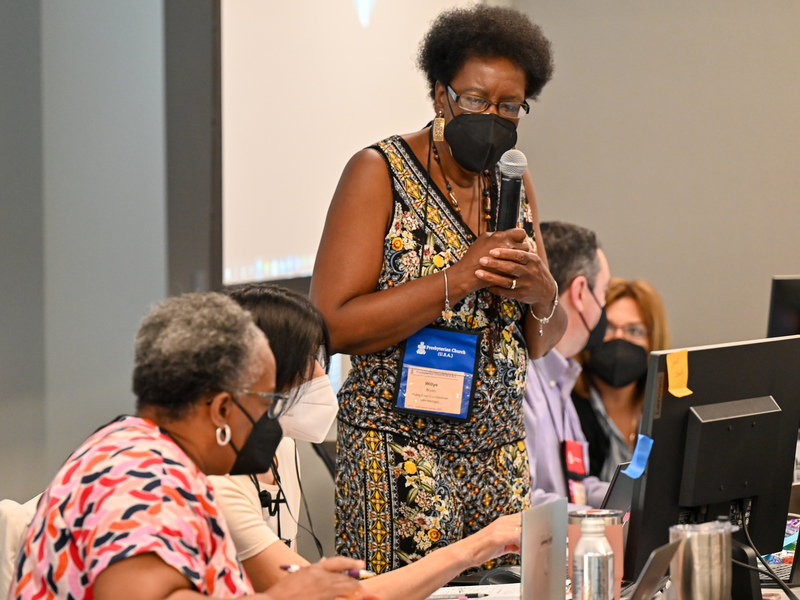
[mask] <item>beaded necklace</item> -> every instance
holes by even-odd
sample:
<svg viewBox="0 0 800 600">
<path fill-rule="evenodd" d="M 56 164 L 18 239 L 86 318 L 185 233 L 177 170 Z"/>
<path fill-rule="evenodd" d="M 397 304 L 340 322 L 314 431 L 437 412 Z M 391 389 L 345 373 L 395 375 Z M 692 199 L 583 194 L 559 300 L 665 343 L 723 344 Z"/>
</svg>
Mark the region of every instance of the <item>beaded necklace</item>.
<svg viewBox="0 0 800 600">
<path fill-rule="evenodd" d="M 490 179 L 491 175 L 490 171 L 486 170 L 479 175 L 478 181 L 479 193 L 482 199 L 482 204 L 479 205 L 480 219 L 478 225 L 478 235 L 480 235 L 480 220 L 487 222 L 491 220 Z M 460 213 L 461 211 L 458 201 L 453 191 L 452 186 L 444 170 L 435 142 L 431 141 L 431 148 L 433 152 L 434 159 L 438 165 L 445 182 L 446 189 L 452 205 L 456 213 Z"/>
</svg>

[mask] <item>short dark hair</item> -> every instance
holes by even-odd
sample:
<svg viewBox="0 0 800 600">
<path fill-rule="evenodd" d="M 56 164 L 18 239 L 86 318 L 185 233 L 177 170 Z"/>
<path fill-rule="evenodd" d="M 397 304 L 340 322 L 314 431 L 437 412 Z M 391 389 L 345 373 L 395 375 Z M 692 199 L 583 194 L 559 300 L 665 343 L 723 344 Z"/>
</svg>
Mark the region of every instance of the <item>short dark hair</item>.
<svg viewBox="0 0 800 600">
<path fill-rule="evenodd" d="M 252 314 L 256 324 L 266 335 L 276 359 L 277 370 L 276 377 L 276 390 L 284 391 L 309 379 L 314 369 L 314 360 L 319 349 L 324 349 L 323 366 L 327 371 L 329 359 L 330 340 L 328 331 L 322 315 L 305 296 L 288 288 L 266 283 L 249 283 L 228 286 L 221 291 L 233 299 Z"/>
<path fill-rule="evenodd" d="M 137 398 L 137 411 L 147 406 L 155 407 L 169 420 L 181 419 L 199 399 L 209 392 L 234 391 L 249 387 L 263 375 L 265 352 L 264 334 L 257 328 L 251 316 L 230 298 L 218 293 L 194 293 L 169 298 L 156 305 L 143 320 L 136 335 L 133 390 Z"/>
<path fill-rule="evenodd" d="M 479 4 L 469 8 L 457 8 L 440 13 L 421 42 L 416 63 L 428 80 L 431 98 L 435 100 L 435 85 L 437 81 L 449 84 L 468 59 L 475 57 L 484 58 L 507 58 L 524 72 L 526 80 L 525 97 L 535 99 L 552 76 L 553 66 L 550 43 L 538 26 L 532 23 L 524 13 L 511 8 Z"/>
<path fill-rule="evenodd" d="M 600 246 L 595 233 L 587 228 L 572 224 L 558 221 L 540 223 L 540 227 L 549 265 L 549 269 L 559 287 L 560 293 L 564 293 L 575 278 L 582 275 L 586 277 L 591 288 L 594 289 L 600 269 L 598 250 Z"/>
</svg>

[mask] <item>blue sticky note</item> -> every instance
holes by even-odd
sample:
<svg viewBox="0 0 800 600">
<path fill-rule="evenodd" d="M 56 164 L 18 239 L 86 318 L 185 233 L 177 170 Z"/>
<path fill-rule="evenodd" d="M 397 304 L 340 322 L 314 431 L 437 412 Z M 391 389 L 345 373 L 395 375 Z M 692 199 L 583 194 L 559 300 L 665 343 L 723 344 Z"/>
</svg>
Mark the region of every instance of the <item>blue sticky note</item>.
<svg viewBox="0 0 800 600">
<path fill-rule="evenodd" d="M 646 467 L 653 444 L 653 440 L 647 436 L 639 434 L 636 446 L 631 460 L 629 465 L 625 470 L 620 471 L 632 479 L 638 479 L 643 473 Z"/>
</svg>

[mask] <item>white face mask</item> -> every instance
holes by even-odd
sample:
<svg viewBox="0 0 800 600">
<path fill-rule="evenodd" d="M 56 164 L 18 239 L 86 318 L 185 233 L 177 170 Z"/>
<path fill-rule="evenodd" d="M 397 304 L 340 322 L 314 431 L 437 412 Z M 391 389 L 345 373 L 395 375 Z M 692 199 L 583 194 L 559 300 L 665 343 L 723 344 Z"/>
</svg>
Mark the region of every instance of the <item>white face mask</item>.
<svg viewBox="0 0 800 600">
<path fill-rule="evenodd" d="M 304 386 L 299 398 L 289 410 L 278 418 L 283 431 L 284 436 L 319 444 L 324 440 L 338 412 L 338 402 L 328 377 L 324 375 L 313 379 Z"/>
</svg>

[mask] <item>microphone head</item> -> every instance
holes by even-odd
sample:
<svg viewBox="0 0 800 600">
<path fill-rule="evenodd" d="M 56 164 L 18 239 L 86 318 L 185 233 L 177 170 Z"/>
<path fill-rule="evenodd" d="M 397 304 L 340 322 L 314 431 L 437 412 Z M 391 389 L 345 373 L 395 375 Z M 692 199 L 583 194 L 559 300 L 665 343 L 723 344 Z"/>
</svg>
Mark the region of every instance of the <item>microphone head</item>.
<svg viewBox="0 0 800 600">
<path fill-rule="evenodd" d="M 509 178 L 521 178 L 527 167 L 527 160 L 524 154 L 520 150 L 512 149 L 505 152 L 501 157 L 499 163 L 500 171 L 503 176 Z"/>
</svg>

